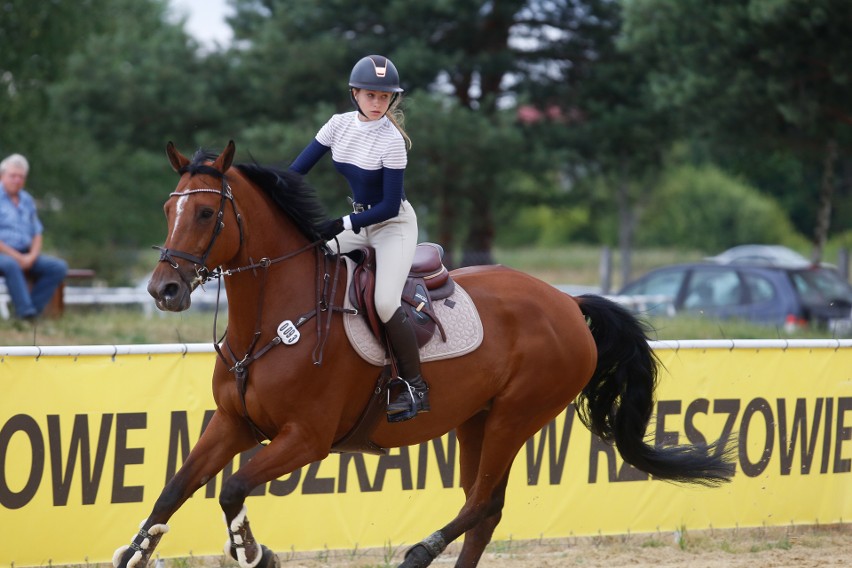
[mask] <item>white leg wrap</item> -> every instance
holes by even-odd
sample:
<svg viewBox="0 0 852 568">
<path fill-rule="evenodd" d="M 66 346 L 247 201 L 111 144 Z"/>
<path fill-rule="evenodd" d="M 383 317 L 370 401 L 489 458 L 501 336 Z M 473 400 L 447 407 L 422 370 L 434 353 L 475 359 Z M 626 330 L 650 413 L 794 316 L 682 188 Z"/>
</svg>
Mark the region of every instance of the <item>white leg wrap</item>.
<svg viewBox="0 0 852 568">
<path fill-rule="evenodd" d="M 244 504 L 241 511 L 230 523 L 228 527 L 229 531 L 229 540 L 225 545 L 225 552 L 226 556 L 231 556 L 232 549 L 236 553 L 237 559 L 241 568 L 255 568 L 260 562 L 262 558 L 262 548 L 254 539 L 249 526 L 247 518 L 247 509 Z M 248 559 L 249 554 L 253 554 L 254 558 L 250 561 Z"/>
<path fill-rule="evenodd" d="M 140 522 L 140 531 L 131 539 L 131 545 L 118 548 L 114 553 L 113 558 L 113 566 L 118 566 L 121 560 L 121 558 L 128 548 L 134 548 L 135 552 L 128 561 L 127 568 L 133 568 L 144 559 L 143 568 L 160 539 L 169 529 L 168 525 L 164 524 L 159 524 L 153 525 L 146 531 L 142 529 L 147 519 Z M 141 541 L 137 543 L 135 542 L 138 537 L 142 537 Z"/>
</svg>

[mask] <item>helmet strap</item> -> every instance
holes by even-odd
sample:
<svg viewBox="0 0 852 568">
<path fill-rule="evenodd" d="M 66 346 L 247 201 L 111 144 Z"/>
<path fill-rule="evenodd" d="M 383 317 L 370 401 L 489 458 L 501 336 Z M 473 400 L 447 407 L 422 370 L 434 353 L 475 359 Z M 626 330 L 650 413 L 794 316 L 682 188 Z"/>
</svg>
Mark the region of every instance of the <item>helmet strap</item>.
<svg viewBox="0 0 852 568">
<path fill-rule="evenodd" d="M 364 112 L 363 112 L 358 103 L 354 95 L 354 91 L 355 87 L 350 87 L 349 92 L 350 99 L 353 105 L 358 112 L 359 113 L 366 118 L 368 118 Z"/>
</svg>

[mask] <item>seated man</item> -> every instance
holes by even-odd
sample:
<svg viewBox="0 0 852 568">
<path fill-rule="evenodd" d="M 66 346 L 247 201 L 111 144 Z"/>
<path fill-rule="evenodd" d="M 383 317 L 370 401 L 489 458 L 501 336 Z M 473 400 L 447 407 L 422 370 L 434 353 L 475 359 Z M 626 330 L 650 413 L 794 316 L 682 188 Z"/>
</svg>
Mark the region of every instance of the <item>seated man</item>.
<svg viewBox="0 0 852 568">
<path fill-rule="evenodd" d="M 18 319 L 33 320 L 41 313 L 64 278 L 68 269 L 64 260 L 41 254 L 43 226 L 38 216 L 34 199 L 24 188 L 29 169 L 29 165 L 25 157 L 19 154 L 12 154 L 0 162 L 0 273 L 5 279 L 7 289 L 14 305 L 15 315 Z M 29 282 L 33 285 L 30 291 Z"/>
</svg>

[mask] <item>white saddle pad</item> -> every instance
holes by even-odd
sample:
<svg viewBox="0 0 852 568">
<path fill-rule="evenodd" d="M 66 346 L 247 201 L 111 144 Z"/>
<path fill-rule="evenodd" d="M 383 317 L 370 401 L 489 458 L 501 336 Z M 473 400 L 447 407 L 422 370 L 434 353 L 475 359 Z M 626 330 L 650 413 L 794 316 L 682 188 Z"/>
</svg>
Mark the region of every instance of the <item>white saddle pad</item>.
<svg viewBox="0 0 852 568">
<path fill-rule="evenodd" d="M 434 335 L 420 350 L 421 362 L 453 358 L 470 353 L 481 345 L 484 335 L 482 323 L 475 306 L 469 295 L 456 282 L 454 293 L 448 298 L 434 301 L 432 306 L 435 314 L 446 332 L 447 342 L 443 341 L 437 328 Z M 374 336 L 363 316 L 344 313 L 344 329 L 349 340 L 356 352 L 366 361 L 373 365 L 381 367 L 387 363 L 384 348 Z M 346 308 L 353 308 L 349 295 L 351 278 L 356 264 L 350 259 L 344 256 L 347 266 L 346 292 L 344 304 Z"/>
</svg>

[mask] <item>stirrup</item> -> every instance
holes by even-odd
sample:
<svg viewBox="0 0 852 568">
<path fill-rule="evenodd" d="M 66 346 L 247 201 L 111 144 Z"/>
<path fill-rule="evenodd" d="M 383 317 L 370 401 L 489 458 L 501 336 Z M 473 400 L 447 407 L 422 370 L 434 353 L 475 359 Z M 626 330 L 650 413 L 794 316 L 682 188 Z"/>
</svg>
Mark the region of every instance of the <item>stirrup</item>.
<svg viewBox="0 0 852 568">
<path fill-rule="evenodd" d="M 421 389 L 415 388 L 406 380 L 399 377 L 391 382 L 399 381 L 404 385 L 404 389 L 392 403 L 390 400 L 390 389 L 388 393 L 387 411 L 388 421 L 392 423 L 405 421 L 414 418 L 418 413 L 431 411 L 428 399 L 428 385 Z M 390 405 L 394 404 L 399 405 L 403 400 L 409 404 L 407 408 L 392 409 Z"/>
</svg>

